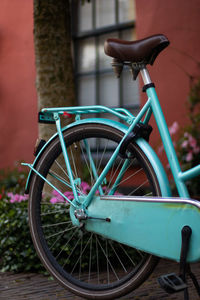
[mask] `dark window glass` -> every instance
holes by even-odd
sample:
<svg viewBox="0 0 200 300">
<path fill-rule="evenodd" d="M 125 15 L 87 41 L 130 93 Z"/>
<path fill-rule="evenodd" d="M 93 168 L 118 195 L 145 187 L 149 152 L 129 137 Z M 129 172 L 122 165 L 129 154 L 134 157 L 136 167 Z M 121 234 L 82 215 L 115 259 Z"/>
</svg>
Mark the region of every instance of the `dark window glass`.
<svg viewBox="0 0 200 300">
<path fill-rule="evenodd" d="M 120 38 L 126 40 L 135 40 L 135 11 L 134 0 L 91 0 L 88 4 L 87 0 L 83 6 L 80 0 L 76 0 L 72 2 L 73 4 L 73 32 L 76 73 L 77 93 L 78 101 L 79 105 L 93 105 L 98 104 L 113 107 L 117 106 L 128 107 L 135 113 L 139 106 L 139 85 L 138 81 L 133 81 L 129 69 L 125 69 L 120 79 L 116 79 L 111 68 L 111 58 L 105 55 L 104 50 L 104 43 L 107 38 L 112 37 Z"/>
</svg>

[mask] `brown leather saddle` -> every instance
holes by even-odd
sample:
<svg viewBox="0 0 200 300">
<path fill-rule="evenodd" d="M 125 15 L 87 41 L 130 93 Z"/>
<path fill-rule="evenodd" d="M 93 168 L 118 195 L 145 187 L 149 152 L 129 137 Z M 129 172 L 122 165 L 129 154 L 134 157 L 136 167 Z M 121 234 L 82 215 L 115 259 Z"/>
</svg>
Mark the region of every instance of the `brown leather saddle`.
<svg viewBox="0 0 200 300">
<path fill-rule="evenodd" d="M 162 34 L 158 34 L 140 40 L 134 41 L 126 41 L 118 39 L 113 38 L 107 39 L 104 45 L 104 49 L 106 54 L 114 58 L 120 62 L 129 62 L 141 64 L 145 65 L 149 64 L 153 65 L 154 62 L 159 53 L 169 45 L 169 40 Z"/>
</svg>

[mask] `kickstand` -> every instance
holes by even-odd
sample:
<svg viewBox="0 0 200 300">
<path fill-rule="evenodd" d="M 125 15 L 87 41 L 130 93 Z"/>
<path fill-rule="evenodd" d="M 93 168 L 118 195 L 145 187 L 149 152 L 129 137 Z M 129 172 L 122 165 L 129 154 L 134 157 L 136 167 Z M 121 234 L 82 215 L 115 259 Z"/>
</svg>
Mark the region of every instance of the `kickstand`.
<svg viewBox="0 0 200 300">
<path fill-rule="evenodd" d="M 189 248 L 190 236 L 191 238 L 192 231 L 190 227 L 188 226 L 184 226 L 182 229 L 181 233 L 182 235 L 181 255 L 180 256 L 180 270 L 179 275 L 181 279 L 182 277 L 183 282 L 187 283 L 186 282 L 187 262 L 187 256 Z M 189 300 L 188 288 L 187 286 L 184 290 L 184 300 Z"/>
<path fill-rule="evenodd" d="M 191 270 L 190 264 L 187 264 L 187 269 L 186 271 L 187 273 L 190 277 L 192 281 L 198 295 L 200 296 L 200 286 L 195 275 L 194 276 L 194 272 L 193 274 Z"/>
<path fill-rule="evenodd" d="M 188 286 L 186 280 L 186 274 L 188 274 L 192 280 L 193 283 L 199 296 L 200 296 L 200 287 L 197 280 L 195 276 L 191 271 L 190 266 L 187 262 L 187 257 L 189 249 L 191 235 L 192 233 L 192 229 L 188 226 L 184 226 L 182 229 L 181 233 L 182 237 L 182 241 L 180 259 L 180 267 L 179 276 L 174 273 L 163 275 L 162 276 L 158 278 L 158 282 L 163 289 L 167 292 L 170 293 L 174 293 L 183 291 L 184 293 L 184 300 L 189 300 Z"/>
<path fill-rule="evenodd" d="M 182 244 L 180 260 L 180 273 L 179 275 L 183 280 L 186 284 L 186 275 L 187 273 L 190 277 L 193 283 L 198 295 L 200 296 L 200 287 L 195 275 L 192 272 L 190 266 L 186 261 L 189 248 L 190 236 L 191 238 L 192 231 L 190 227 L 188 226 L 184 226 L 182 230 Z M 184 291 L 184 300 L 189 300 L 188 288 L 187 287 Z"/>
</svg>

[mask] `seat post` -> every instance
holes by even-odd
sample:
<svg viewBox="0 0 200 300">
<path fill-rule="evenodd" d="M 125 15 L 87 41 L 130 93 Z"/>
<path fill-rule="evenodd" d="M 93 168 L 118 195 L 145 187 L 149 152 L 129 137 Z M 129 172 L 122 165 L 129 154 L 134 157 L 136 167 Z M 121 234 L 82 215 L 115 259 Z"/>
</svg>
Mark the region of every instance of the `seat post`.
<svg viewBox="0 0 200 300">
<path fill-rule="evenodd" d="M 140 72 L 141 72 L 142 80 L 143 78 L 144 85 L 151 84 L 152 83 L 148 70 L 146 68 L 142 68 Z"/>
</svg>

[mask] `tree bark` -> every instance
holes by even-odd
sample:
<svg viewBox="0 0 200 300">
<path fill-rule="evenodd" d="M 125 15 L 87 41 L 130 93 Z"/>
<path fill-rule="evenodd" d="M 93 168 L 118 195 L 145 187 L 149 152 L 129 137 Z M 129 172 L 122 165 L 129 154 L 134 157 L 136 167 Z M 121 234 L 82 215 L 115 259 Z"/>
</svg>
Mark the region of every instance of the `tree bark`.
<svg viewBox="0 0 200 300">
<path fill-rule="evenodd" d="M 70 18 L 70 0 L 34 0 L 34 37 L 35 51 L 36 73 L 36 85 L 38 100 L 38 109 L 40 110 L 45 107 L 71 106 L 75 104 L 75 91 L 72 56 Z M 39 138 L 48 139 L 52 134 L 55 127 L 54 125 L 39 124 Z"/>
</svg>

